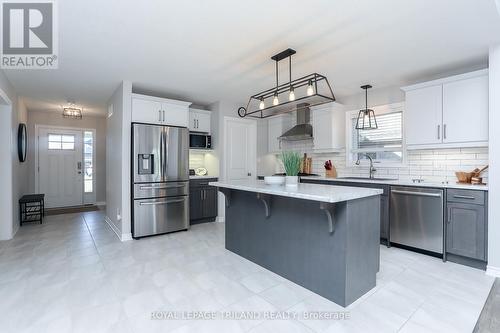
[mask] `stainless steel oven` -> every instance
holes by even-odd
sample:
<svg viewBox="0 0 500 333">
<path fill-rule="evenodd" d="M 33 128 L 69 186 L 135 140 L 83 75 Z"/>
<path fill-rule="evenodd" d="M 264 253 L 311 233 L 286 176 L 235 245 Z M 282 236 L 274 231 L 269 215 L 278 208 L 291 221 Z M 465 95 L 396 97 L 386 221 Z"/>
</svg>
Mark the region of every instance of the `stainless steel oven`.
<svg viewBox="0 0 500 333">
<path fill-rule="evenodd" d="M 207 134 L 199 133 L 190 133 L 190 148 L 195 149 L 211 149 L 212 147 L 212 142 L 211 135 Z"/>
</svg>

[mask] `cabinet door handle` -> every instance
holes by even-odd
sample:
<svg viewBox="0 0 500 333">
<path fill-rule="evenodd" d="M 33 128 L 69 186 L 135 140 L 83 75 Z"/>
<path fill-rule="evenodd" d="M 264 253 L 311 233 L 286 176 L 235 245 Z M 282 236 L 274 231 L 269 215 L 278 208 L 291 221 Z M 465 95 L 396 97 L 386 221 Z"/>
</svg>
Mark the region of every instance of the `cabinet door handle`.
<svg viewBox="0 0 500 333">
<path fill-rule="evenodd" d="M 158 121 L 161 122 L 162 121 L 161 114 L 161 110 L 157 111 L 159 112 L 159 116 Z"/>
<path fill-rule="evenodd" d="M 440 135 L 441 129 L 441 125 L 438 125 L 437 128 L 437 139 L 439 140 L 441 139 Z"/>
<path fill-rule="evenodd" d="M 163 112 L 163 122 L 165 122 L 165 110 L 161 111 Z"/>
<path fill-rule="evenodd" d="M 475 200 L 476 198 L 472 196 L 458 195 L 454 195 L 453 197 L 458 199 L 462 199 Z"/>
<path fill-rule="evenodd" d="M 450 223 L 451 223 L 452 218 L 451 217 L 451 207 L 448 207 L 448 215 L 447 222 Z"/>
<path fill-rule="evenodd" d="M 446 139 L 447 137 L 447 126 L 445 123 L 443 126 L 443 139 Z"/>
</svg>

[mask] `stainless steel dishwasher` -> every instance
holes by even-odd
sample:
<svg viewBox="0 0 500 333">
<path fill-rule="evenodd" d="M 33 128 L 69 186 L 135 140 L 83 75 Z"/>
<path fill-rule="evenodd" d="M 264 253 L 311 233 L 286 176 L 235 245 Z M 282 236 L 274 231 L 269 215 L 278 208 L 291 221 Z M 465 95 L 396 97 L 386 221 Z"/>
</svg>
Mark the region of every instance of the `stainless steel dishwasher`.
<svg viewBox="0 0 500 333">
<path fill-rule="evenodd" d="M 390 225 L 390 242 L 414 248 L 433 252 L 443 254 L 443 236 L 444 216 L 443 207 L 444 195 L 441 189 L 415 187 L 407 187 L 391 186 Z"/>
</svg>

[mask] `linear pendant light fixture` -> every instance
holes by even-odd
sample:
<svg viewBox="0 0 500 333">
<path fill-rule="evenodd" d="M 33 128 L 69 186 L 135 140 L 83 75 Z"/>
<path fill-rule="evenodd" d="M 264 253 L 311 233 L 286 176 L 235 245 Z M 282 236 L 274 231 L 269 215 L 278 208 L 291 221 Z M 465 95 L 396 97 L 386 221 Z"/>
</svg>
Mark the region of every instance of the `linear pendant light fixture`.
<svg viewBox="0 0 500 333">
<path fill-rule="evenodd" d="M 297 79 L 292 80 L 292 56 L 297 52 L 289 48 L 275 55 L 270 58 L 275 61 L 276 75 L 276 86 L 250 97 L 246 107 L 240 107 L 237 114 L 241 117 L 265 118 L 284 113 L 297 110 L 299 103 L 302 108 L 305 104 L 309 107 L 335 101 L 335 97 L 328 81 L 326 77 L 317 73 L 313 73 Z M 279 85 L 279 61 L 289 58 L 289 81 Z"/>
<path fill-rule="evenodd" d="M 377 129 L 378 127 L 374 111 L 372 109 L 368 109 L 368 104 L 367 97 L 368 89 L 372 88 L 372 86 L 370 85 L 364 85 L 360 87 L 365 90 L 365 109 L 359 111 L 356 127 L 357 130 L 368 130 Z"/>
</svg>

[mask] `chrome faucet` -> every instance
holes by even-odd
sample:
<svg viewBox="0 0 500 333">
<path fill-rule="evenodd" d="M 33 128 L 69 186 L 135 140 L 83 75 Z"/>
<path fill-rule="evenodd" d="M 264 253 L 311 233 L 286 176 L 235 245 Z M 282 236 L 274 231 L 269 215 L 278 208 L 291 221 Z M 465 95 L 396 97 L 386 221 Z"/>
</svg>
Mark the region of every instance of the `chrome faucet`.
<svg viewBox="0 0 500 333">
<path fill-rule="evenodd" d="M 373 161 L 372 157 L 371 157 L 367 154 L 362 154 L 370 160 L 369 177 L 371 179 L 375 178 L 374 177 L 374 173 L 378 170 L 375 169 L 373 165 Z M 360 161 L 359 156 L 355 164 L 358 165 L 360 165 Z"/>
</svg>

